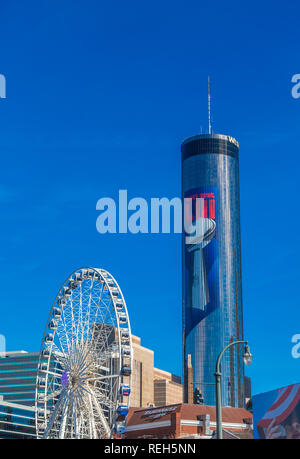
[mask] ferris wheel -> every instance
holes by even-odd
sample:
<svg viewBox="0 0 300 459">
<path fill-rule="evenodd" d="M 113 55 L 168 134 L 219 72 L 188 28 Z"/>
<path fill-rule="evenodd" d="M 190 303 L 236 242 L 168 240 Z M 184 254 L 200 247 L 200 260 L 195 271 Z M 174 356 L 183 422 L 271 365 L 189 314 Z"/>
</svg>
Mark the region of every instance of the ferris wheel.
<svg viewBox="0 0 300 459">
<path fill-rule="evenodd" d="M 131 384 L 132 356 L 131 328 L 125 300 L 119 286 L 113 276 L 103 269 L 89 268 L 81 268 L 71 274 L 60 289 L 56 297 L 50 312 L 42 342 L 37 373 L 35 406 L 36 410 L 36 429 L 38 438 L 110 438 L 115 434 L 123 433 L 129 407 Z"/>
</svg>

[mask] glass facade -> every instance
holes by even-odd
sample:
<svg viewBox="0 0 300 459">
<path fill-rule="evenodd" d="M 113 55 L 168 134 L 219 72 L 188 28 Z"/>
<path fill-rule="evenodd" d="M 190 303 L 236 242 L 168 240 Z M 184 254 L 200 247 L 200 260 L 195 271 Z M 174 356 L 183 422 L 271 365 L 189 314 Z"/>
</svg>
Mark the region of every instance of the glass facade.
<svg viewBox="0 0 300 459">
<path fill-rule="evenodd" d="M 214 376 L 217 357 L 223 348 L 232 341 L 243 339 L 240 221 L 239 178 L 239 147 L 236 140 L 228 136 L 214 134 L 196 136 L 186 139 L 182 144 L 182 197 L 185 198 L 184 219 L 185 231 L 183 235 L 183 337 L 185 402 L 192 403 L 194 391 L 199 388 L 204 398 L 204 404 L 215 405 L 215 395 Z M 244 407 L 244 371 L 242 355 L 244 350 L 240 346 L 234 346 L 223 355 L 221 368 L 222 372 L 222 402 L 224 406 Z"/>
<path fill-rule="evenodd" d="M 0 359 L 0 438 L 29 438 L 36 435 L 35 418 L 35 407 L 36 385 L 37 371 L 39 360 L 39 353 L 29 353 L 25 351 L 12 351 L 4 354 Z M 49 370 L 55 370 L 57 363 L 53 360 Z M 49 400 L 48 405 L 50 406 L 53 401 Z"/>
<path fill-rule="evenodd" d="M 39 357 L 39 353 L 28 353 L 24 351 L 15 351 L 13 352 L 7 352 L 5 357 L 0 358 L 0 397 L 2 396 L 3 400 L 8 402 L 19 403 L 23 405 L 34 406 L 35 404 L 35 395 L 36 383 L 37 369 Z"/>
<path fill-rule="evenodd" d="M 34 407 L 24 406 L 8 402 L 0 401 L 0 439 L 31 439 L 36 438 L 35 415 L 35 411 Z"/>
</svg>

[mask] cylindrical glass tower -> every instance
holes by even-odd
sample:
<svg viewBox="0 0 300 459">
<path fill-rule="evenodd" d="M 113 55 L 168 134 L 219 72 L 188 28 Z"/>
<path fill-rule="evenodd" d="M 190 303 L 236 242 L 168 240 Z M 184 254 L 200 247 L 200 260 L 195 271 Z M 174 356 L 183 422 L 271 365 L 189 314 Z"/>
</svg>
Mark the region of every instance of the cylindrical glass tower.
<svg viewBox="0 0 300 459">
<path fill-rule="evenodd" d="M 215 405 L 215 395 L 214 376 L 217 357 L 223 348 L 232 341 L 243 339 L 241 259 L 239 181 L 239 144 L 233 137 L 216 134 L 206 134 L 188 138 L 182 144 L 182 197 L 184 201 L 183 270 L 183 342 L 184 376 L 184 402 L 194 403 L 196 389 L 202 393 L 205 405 Z M 243 348 L 239 345 L 231 347 L 223 356 L 221 366 L 222 376 L 222 406 L 244 407 L 244 383 Z"/>
</svg>

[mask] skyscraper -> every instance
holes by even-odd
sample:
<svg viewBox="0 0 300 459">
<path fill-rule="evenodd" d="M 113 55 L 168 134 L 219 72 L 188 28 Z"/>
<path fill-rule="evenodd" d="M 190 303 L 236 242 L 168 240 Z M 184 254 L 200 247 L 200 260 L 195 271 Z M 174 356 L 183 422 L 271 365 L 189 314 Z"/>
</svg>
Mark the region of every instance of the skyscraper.
<svg viewBox="0 0 300 459">
<path fill-rule="evenodd" d="M 40 352 L 13 351 L 2 353 L 0 360 L 0 438 L 36 438 L 35 413 L 36 379 Z M 52 404 L 52 400 L 49 400 L 48 404 Z M 55 366 L 49 368 L 54 370 Z"/>
<path fill-rule="evenodd" d="M 235 139 L 226 135 L 206 134 L 187 138 L 182 144 L 182 199 L 190 198 L 185 204 L 184 219 L 186 232 L 183 236 L 183 332 L 184 384 L 185 402 L 192 403 L 192 394 L 198 386 L 203 395 L 205 405 L 215 405 L 214 373 L 217 357 L 223 347 L 233 341 L 243 339 L 241 260 L 239 175 L 239 145 Z M 222 357 L 222 404 L 241 408 L 244 404 L 244 383 L 243 350 L 240 345 L 231 347 Z M 196 237 L 192 234 L 196 228 Z"/>
<path fill-rule="evenodd" d="M 0 358 L 0 394 L 5 402 L 19 403 L 23 405 L 34 406 L 35 404 L 36 381 L 37 373 L 37 369 L 39 358 L 39 353 L 29 353 L 25 351 L 14 351 L 10 352 L 6 352 L 2 358 Z"/>
</svg>

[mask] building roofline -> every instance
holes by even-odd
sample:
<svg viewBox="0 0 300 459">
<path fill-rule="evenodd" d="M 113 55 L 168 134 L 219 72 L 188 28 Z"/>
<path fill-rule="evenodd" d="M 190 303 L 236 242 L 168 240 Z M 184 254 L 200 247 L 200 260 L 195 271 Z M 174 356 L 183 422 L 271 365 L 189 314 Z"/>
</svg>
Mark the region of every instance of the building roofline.
<svg viewBox="0 0 300 459">
<path fill-rule="evenodd" d="M 192 141 L 203 139 L 211 139 L 226 140 L 231 143 L 235 145 L 238 149 L 239 147 L 239 142 L 233 137 L 228 135 L 220 134 L 197 134 L 199 135 L 192 136 L 187 138 L 183 140 L 182 145 L 184 145 Z"/>
<path fill-rule="evenodd" d="M 19 404 L 2 400 L 0 400 L 0 406 L 5 406 L 13 408 L 22 409 L 28 411 L 36 412 L 35 411 L 35 407 L 32 406 Z"/>
</svg>

